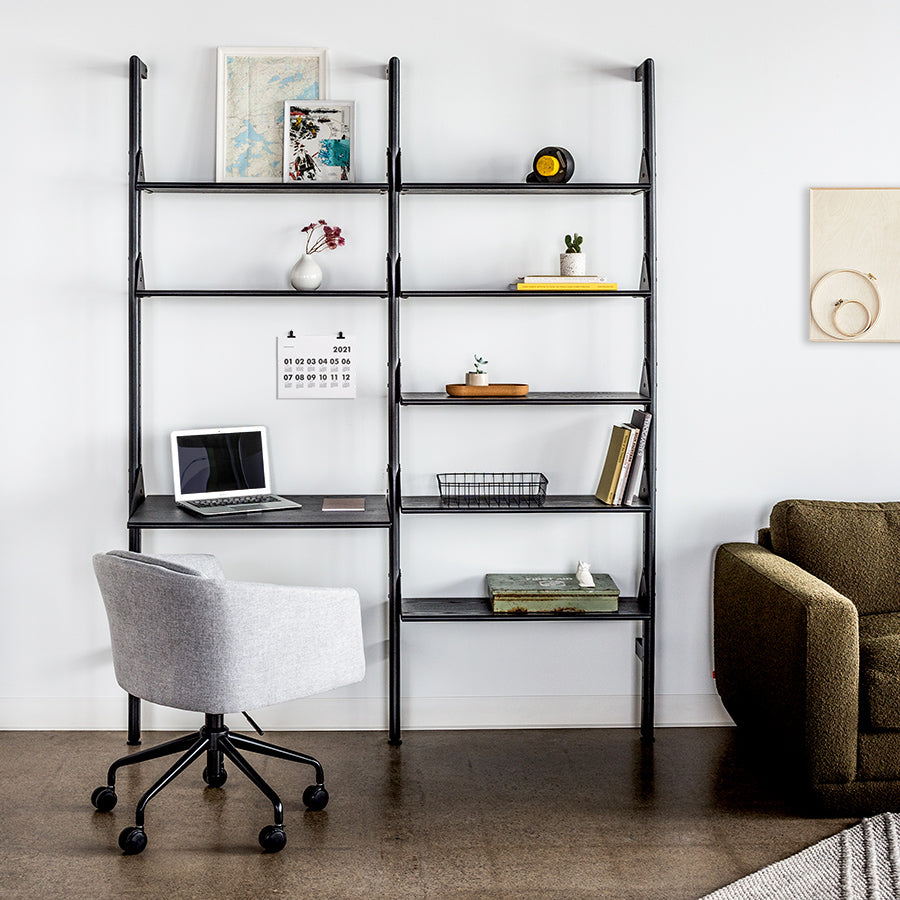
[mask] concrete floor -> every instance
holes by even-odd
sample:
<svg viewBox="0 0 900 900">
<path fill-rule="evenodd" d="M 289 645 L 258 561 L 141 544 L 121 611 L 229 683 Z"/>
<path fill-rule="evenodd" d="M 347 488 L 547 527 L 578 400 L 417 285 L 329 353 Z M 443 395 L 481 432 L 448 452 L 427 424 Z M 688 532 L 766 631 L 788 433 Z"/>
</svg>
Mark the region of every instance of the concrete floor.
<svg viewBox="0 0 900 900">
<path fill-rule="evenodd" d="M 125 858 L 116 847 L 119 831 L 133 822 L 133 805 L 167 764 L 159 760 L 120 770 L 117 808 L 105 815 L 93 810 L 89 798 L 112 760 L 126 751 L 121 732 L 0 732 L 0 899 L 119 898 L 308 898 L 471 898 L 589 898 L 690 900 L 804 848 L 858 821 L 850 818 L 815 818 L 785 798 L 786 792 L 756 771 L 730 728 L 660 729 L 650 750 L 633 730 L 480 731 L 408 732 L 401 747 L 389 747 L 382 732 L 269 733 L 263 738 L 319 757 L 332 800 L 323 812 L 306 812 L 299 798 L 312 770 L 256 756 L 253 763 L 283 797 L 288 842 L 281 854 L 262 854 L 256 839 L 261 826 L 271 823 L 271 805 L 232 766 L 224 789 L 208 789 L 201 780 L 202 759 L 147 806 L 147 848 L 142 854 Z M 144 747 L 174 735 L 146 732 Z"/>
</svg>

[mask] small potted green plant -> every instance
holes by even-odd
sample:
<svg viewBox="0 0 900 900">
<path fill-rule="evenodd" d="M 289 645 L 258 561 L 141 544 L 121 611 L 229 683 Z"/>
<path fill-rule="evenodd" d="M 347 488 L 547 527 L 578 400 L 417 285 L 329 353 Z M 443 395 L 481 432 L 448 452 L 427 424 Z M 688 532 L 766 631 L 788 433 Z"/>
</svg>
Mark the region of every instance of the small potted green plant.
<svg viewBox="0 0 900 900">
<path fill-rule="evenodd" d="M 566 252 L 560 254 L 560 275 L 566 277 L 581 276 L 585 275 L 585 259 L 581 249 L 583 237 L 576 233 L 565 235 Z"/>
<path fill-rule="evenodd" d="M 474 357 L 474 370 L 471 370 L 466 373 L 466 385 L 473 386 L 487 386 L 489 383 L 488 374 L 483 367 L 489 362 L 476 354 Z"/>
</svg>

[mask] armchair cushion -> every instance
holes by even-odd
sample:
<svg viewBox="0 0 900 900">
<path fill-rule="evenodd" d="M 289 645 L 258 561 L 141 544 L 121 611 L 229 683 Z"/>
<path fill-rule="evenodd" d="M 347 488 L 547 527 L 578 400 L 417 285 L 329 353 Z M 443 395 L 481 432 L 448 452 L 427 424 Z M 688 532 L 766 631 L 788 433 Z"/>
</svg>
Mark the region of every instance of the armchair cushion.
<svg viewBox="0 0 900 900">
<path fill-rule="evenodd" d="M 861 615 L 900 611 L 900 502 L 864 503 L 805 500 L 785 500 L 774 505 L 770 519 L 772 550 L 830 585 L 855 603 Z"/>
<path fill-rule="evenodd" d="M 860 647 L 861 655 L 861 697 L 863 712 L 870 727 L 878 729 L 900 729 L 900 634 L 890 634 L 876 637 L 862 638 Z"/>
</svg>

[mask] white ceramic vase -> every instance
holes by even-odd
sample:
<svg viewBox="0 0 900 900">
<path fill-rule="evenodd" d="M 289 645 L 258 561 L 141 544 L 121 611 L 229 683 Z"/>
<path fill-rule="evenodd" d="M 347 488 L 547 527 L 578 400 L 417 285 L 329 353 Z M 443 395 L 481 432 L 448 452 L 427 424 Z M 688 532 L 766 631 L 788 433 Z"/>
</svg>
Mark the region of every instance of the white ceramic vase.
<svg viewBox="0 0 900 900">
<path fill-rule="evenodd" d="M 581 276 L 585 274 L 585 256 L 581 253 L 560 253 L 560 275 L 569 277 L 574 276 Z"/>
<path fill-rule="evenodd" d="M 466 372 L 466 385 L 473 386 L 486 386 L 489 384 L 488 375 L 486 372 L 479 373 L 475 372 Z"/>
<path fill-rule="evenodd" d="M 315 291 L 321 285 L 323 275 L 321 267 L 310 255 L 304 252 L 292 268 L 290 274 L 290 282 L 293 288 L 299 291 Z"/>
</svg>

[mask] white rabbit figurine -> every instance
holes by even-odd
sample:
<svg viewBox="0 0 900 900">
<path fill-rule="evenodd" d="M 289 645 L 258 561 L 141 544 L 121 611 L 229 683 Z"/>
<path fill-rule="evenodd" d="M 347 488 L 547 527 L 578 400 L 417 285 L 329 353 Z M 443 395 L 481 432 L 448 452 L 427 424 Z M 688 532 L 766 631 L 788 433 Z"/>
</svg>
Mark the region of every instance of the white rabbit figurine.
<svg viewBox="0 0 900 900">
<path fill-rule="evenodd" d="M 583 587 L 594 587 L 594 582 L 593 577 L 590 571 L 590 564 L 584 561 L 578 561 L 577 567 L 575 575 L 579 585 Z"/>
</svg>

